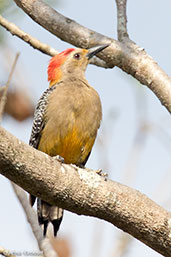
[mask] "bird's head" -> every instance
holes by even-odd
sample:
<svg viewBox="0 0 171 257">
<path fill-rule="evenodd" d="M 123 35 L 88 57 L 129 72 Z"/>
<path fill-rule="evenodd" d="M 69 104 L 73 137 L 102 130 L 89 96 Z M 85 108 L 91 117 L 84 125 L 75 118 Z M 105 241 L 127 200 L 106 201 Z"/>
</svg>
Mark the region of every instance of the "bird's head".
<svg viewBox="0 0 171 257">
<path fill-rule="evenodd" d="M 87 50 L 88 49 L 84 49 L 76 48 L 78 49 L 70 48 L 63 51 L 57 55 L 51 58 L 48 68 L 48 81 L 50 82 L 50 86 L 52 86 L 57 83 L 64 79 L 69 74 L 75 76 L 84 76 L 84 73 L 89 62 L 92 57 L 110 45 L 105 44 L 107 45 L 104 45 L 96 46 Z"/>
</svg>

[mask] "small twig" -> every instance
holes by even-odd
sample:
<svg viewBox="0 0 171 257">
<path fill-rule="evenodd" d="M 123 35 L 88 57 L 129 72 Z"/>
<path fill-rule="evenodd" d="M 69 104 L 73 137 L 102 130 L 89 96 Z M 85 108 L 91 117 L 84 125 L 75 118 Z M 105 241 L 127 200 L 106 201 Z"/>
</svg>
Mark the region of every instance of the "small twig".
<svg viewBox="0 0 171 257">
<path fill-rule="evenodd" d="M 0 246 L 0 255 L 7 257 L 16 257 L 16 256 L 12 254 L 7 250 Z"/>
<path fill-rule="evenodd" d="M 7 97 L 7 93 L 11 79 L 16 65 L 19 55 L 19 53 L 17 53 L 13 64 L 11 70 L 10 74 L 9 75 L 8 80 L 4 87 L 2 87 L 2 92 L 0 104 L 0 123 L 1 121 L 4 109 L 6 102 Z"/>
<path fill-rule="evenodd" d="M 26 194 L 23 189 L 20 188 L 20 187 L 13 183 L 11 183 L 14 191 L 18 199 L 24 210 L 28 221 L 32 229 L 34 235 L 38 243 L 39 247 L 39 249 L 43 251 L 45 257 L 58 257 L 57 254 L 54 250 L 48 238 L 43 238 L 42 231 L 38 223 L 36 214 L 29 204 L 28 201 Z"/>
<path fill-rule="evenodd" d="M 118 39 L 119 41 L 123 41 L 125 38 L 129 38 L 127 30 L 127 21 L 126 8 L 127 0 L 114 0 L 116 1 L 117 9 L 117 25 Z"/>
<path fill-rule="evenodd" d="M 109 67 L 106 62 L 99 58 L 95 56 L 90 60 L 90 64 L 91 64 L 101 67 L 105 68 L 109 68 Z"/>
<path fill-rule="evenodd" d="M 15 24 L 8 21 L 0 15 L 0 25 L 1 25 L 8 30 L 11 34 L 16 36 L 18 37 L 27 43 L 35 49 L 39 50 L 41 52 L 50 56 L 54 56 L 58 54 L 59 52 L 55 50 L 55 49 L 48 45 L 39 41 L 39 40 L 33 37 L 22 30 L 17 26 Z M 109 68 L 108 67 L 105 61 L 102 60 L 97 57 L 93 57 L 90 63 L 100 67 L 107 68 Z"/>
<path fill-rule="evenodd" d="M 8 30 L 11 34 L 16 36 L 18 37 L 27 43 L 35 49 L 37 49 L 45 54 L 52 56 L 57 55 L 58 53 L 55 49 L 46 44 L 40 42 L 40 41 L 28 34 L 23 31 L 13 23 L 12 23 L 8 21 L 0 15 L 0 25 L 1 25 Z"/>
</svg>

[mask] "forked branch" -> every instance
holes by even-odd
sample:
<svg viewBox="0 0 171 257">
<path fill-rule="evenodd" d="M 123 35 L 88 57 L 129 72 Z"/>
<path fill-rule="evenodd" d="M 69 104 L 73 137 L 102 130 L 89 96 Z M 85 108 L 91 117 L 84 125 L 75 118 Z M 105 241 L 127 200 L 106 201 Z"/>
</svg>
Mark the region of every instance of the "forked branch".
<svg viewBox="0 0 171 257">
<path fill-rule="evenodd" d="M 144 50 L 143 48 L 138 46 L 130 40 L 128 44 L 124 44 L 120 42 L 89 29 L 66 17 L 62 15 L 40 0 L 14 0 L 18 6 L 24 10 L 33 20 L 52 33 L 61 39 L 78 47 L 87 48 L 91 47 L 95 45 L 103 44 L 107 43 L 111 45 L 97 56 L 106 63 L 108 67 L 112 67 L 117 66 L 127 73 L 131 75 L 135 78 L 141 83 L 149 87 L 154 93 L 158 98 L 162 104 L 166 107 L 169 112 L 171 112 L 171 79 L 158 65 Z"/>
</svg>

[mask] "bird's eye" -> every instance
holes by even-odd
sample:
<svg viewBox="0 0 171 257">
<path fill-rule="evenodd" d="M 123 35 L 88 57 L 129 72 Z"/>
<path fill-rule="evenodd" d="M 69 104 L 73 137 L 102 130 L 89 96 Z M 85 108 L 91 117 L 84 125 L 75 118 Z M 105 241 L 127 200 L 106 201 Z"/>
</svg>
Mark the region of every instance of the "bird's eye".
<svg viewBox="0 0 171 257">
<path fill-rule="evenodd" d="M 74 56 L 75 59 L 79 60 L 81 56 L 80 55 L 79 53 L 75 53 Z"/>
</svg>

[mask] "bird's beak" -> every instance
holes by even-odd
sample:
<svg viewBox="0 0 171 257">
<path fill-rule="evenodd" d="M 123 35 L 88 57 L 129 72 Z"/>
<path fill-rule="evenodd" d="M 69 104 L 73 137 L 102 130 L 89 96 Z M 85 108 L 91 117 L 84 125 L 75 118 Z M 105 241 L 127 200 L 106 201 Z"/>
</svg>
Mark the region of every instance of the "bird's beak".
<svg viewBox="0 0 171 257">
<path fill-rule="evenodd" d="M 109 44 L 105 44 L 105 45 L 96 46 L 89 49 L 87 55 L 86 55 L 89 61 L 94 55 L 95 55 L 109 46 Z"/>
</svg>

